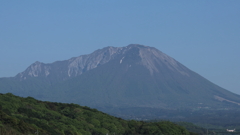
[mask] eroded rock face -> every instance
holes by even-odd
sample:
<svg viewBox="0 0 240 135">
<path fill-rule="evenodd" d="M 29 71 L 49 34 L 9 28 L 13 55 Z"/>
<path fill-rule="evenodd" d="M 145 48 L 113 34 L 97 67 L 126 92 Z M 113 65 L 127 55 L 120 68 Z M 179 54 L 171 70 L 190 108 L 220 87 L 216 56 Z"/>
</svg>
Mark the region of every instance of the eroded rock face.
<svg viewBox="0 0 240 135">
<path fill-rule="evenodd" d="M 154 48 L 150 47 L 143 47 L 139 48 L 139 54 L 142 60 L 142 64 L 146 67 L 148 68 L 152 75 L 155 72 L 159 72 L 159 68 L 157 66 L 167 65 L 168 68 L 175 71 L 188 76 L 187 69 L 184 67 L 179 63 L 175 60 L 169 56 Z"/>
<path fill-rule="evenodd" d="M 102 49 L 97 50 L 90 54 L 72 58 L 68 60 L 53 62 L 55 63 L 45 64 L 37 61 L 28 67 L 25 71 L 18 74 L 16 76 L 18 79 L 23 80 L 33 77 L 51 77 L 55 76 L 59 77 L 63 80 L 73 77 L 79 76 L 85 72 L 95 68 L 108 62 L 116 58 L 121 56 L 119 63 L 121 65 L 125 58 L 125 54 L 130 53 L 133 48 L 139 52 L 132 55 L 136 55 L 142 60 L 138 64 L 146 67 L 152 75 L 155 72 L 159 72 L 159 66 L 166 65 L 170 69 L 180 73 L 184 75 L 189 75 L 185 71 L 185 67 L 181 66 L 177 61 L 165 54 L 155 48 L 136 44 L 132 44 L 125 47 L 106 47 Z"/>
<path fill-rule="evenodd" d="M 68 75 L 69 77 L 74 76 L 81 75 L 82 73 L 97 67 L 98 66 L 106 63 L 113 59 L 118 53 L 119 50 L 121 50 L 121 48 L 111 47 L 106 47 L 106 48 L 98 50 L 92 53 L 92 54 L 80 56 L 72 59 L 68 60 Z"/>
<path fill-rule="evenodd" d="M 115 55 L 117 55 L 118 50 L 121 50 L 121 48 L 111 47 L 108 47 L 101 49 L 94 52 L 88 55 L 84 55 L 77 57 L 72 58 L 68 60 L 62 61 L 58 61 L 50 64 L 46 64 L 39 62 L 38 61 L 29 66 L 25 71 L 18 74 L 15 76 L 21 80 L 24 80 L 30 77 L 47 77 L 56 75 L 57 76 L 61 76 L 63 80 L 69 78 L 78 76 L 87 71 L 97 67 L 98 66 L 106 63 L 112 59 L 113 59 Z"/>
<path fill-rule="evenodd" d="M 46 77 L 50 74 L 51 68 L 51 66 L 47 64 L 42 63 L 38 61 L 36 61 L 36 62 L 29 66 L 25 71 L 18 74 L 17 75 L 16 77 L 22 80 L 23 78 L 24 80 L 30 77 L 35 77 L 46 76 Z"/>
</svg>

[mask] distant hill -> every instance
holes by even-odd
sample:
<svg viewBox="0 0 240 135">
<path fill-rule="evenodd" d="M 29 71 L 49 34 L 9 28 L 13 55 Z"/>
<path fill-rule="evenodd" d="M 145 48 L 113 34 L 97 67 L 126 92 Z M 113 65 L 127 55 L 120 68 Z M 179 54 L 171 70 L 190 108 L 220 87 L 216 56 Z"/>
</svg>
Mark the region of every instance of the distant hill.
<svg viewBox="0 0 240 135">
<path fill-rule="evenodd" d="M 133 120 L 129 121 L 114 117 L 90 108 L 81 106 L 74 104 L 67 104 L 52 102 L 45 102 L 37 100 L 31 97 L 23 98 L 15 96 L 12 94 L 9 93 L 5 94 L 0 94 L 0 134 L 7 135 L 24 135 L 28 134 L 51 135 L 112 135 L 127 135 L 131 134 L 138 135 L 163 134 L 174 135 L 188 135 L 190 134 L 186 129 L 182 127 L 167 121 L 157 122 L 142 122 Z"/>
<path fill-rule="evenodd" d="M 211 110 L 234 109 L 239 109 L 240 101 L 240 96 L 222 88 L 212 83 L 198 74 L 192 71 L 174 59 L 153 47 L 135 44 L 132 44 L 125 47 L 107 47 L 97 50 L 90 54 L 72 58 L 68 60 L 54 62 L 48 64 L 37 62 L 31 65 L 24 71 L 11 78 L 0 78 L 0 92 L 5 93 L 10 92 L 19 96 L 31 96 L 40 100 L 60 102 L 70 103 L 74 103 L 99 109 L 107 113 L 124 118 L 143 118 L 149 116 L 157 118 L 168 118 L 171 116 L 160 113 L 166 111 L 179 112 L 179 110 L 196 110 L 203 109 Z M 186 116 L 180 115 L 181 116 L 172 115 L 171 117 L 181 118 Z"/>
</svg>

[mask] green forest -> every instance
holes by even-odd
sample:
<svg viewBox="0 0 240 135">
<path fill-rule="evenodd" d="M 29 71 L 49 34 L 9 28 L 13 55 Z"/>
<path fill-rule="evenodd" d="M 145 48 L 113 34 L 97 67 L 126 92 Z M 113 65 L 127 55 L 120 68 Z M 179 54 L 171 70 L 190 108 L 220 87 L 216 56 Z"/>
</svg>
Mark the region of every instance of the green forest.
<svg viewBox="0 0 240 135">
<path fill-rule="evenodd" d="M 16 96 L 10 93 L 5 94 L 0 94 L 0 135 L 24 135 L 28 134 L 31 135 L 35 134 L 42 135 L 146 135 L 152 135 L 150 134 L 159 135 L 189 135 L 195 133 L 191 133 L 183 127 L 176 124 L 168 121 L 152 122 L 147 122 L 131 120 L 125 120 L 108 115 L 95 109 L 92 109 L 88 107 L 75 104 L 57 103 L 44 101 L 40 101 L 30 97 L 25 98 Z"/>
</svg>

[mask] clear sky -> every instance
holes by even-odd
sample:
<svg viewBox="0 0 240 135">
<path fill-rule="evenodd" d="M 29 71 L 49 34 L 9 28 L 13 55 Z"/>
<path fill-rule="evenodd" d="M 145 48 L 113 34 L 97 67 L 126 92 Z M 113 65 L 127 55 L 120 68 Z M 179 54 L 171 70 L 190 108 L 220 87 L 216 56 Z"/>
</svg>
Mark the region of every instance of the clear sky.
<svg viewBox="0 0 240 135">
<path fill-rule="evenodd" d="M 72 0 L 68 1 L 64 0 L 0 0 L 0 77 L 9 77 L 14 76 L 18 73 L 24 71 L 28 66 L 36 61 L 50 63 L 59 60 L 63 60 L 89 53 L 107 46 L 123 47 L 133 43 L 140 44 L 154 47 L 169 55 L 190 69 L 198 73 L 214 83 L 235 93 L 240 94 L 240 12 L 240 0 L 139 0 Z"/>
</svg>

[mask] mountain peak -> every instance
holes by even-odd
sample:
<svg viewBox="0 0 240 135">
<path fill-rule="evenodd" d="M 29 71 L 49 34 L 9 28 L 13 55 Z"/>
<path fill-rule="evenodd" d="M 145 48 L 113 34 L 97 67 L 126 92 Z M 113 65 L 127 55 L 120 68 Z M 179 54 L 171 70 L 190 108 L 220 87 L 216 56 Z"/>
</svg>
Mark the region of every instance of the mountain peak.
<svg viewBox="0 0 240 135">
<path fill-rule="evenodd" d="M 92 69 L 96 68 L 101 65 L 105 64 L 112 60 L 118 60 L 120 64 L 126 60 L 126 55 L 130 55 L 129 59 L 133 59 L 133 57 L 138 58 L 139 61 L 131 60 L 133 63 L 129 63 L 129 66 L 133 64 L 134 62 L 137 66 L 141 65 L 147 68 L 151 74 L 160 72 L 161 68 L 167 68 L 185 75 L 188 75 L 184 68 L 177 61 L 163 53 L 156 48 L 138 44 L 131 44 L 125 47 L 106 47 L 102 49 L 99 49 L 90 54 L 86 55 L 82 55 L 78 57 L 74 57 L 68 60 L 63 61 L 59 61 L 49 64 L 45 64 L 37 61 L 31 65 L 23 72 L 18 74 L 17 77 L 21 80 L 31 77 L 52 77 L 56 80 L 54 76 L 58 76 L 62 78 L 61 80 L 66 80 L 66 79 L 78 76 Z"/>
<path fill-rule="evenodd" d="M 138 44 L 130 44 L 126 47 L 149 47 L 144 45 Z"/>
<path fill-rule="evenodd" d="M 128 50 L 132 49 L 133 48 L 137 48 L 138 50 L 139 56 L 141 59 L 141 64 L 147 68 L 150 72 L 152 75 L 154 72 L 159 73 L 161 69 L 167 68 L 173 71 L 180 73 L 180 74 L 189 76 L 189 74 L 187 72 L 188 69 L 182 65 L 174 59 L 171 57 L 162 52 L 157 49 L 156 48 L 143 45 L 137 44 L 131 44 L 127 46 Z"/>
<path fill-rule="evenodd" d="M 37 61 L 33 64 L 41 64 L 41 62 Z"/>
</svg>

